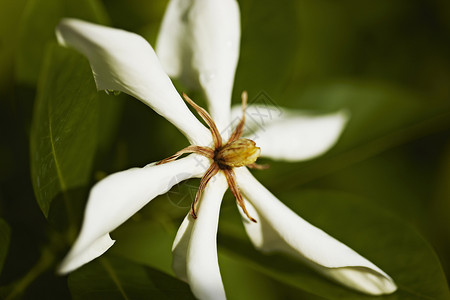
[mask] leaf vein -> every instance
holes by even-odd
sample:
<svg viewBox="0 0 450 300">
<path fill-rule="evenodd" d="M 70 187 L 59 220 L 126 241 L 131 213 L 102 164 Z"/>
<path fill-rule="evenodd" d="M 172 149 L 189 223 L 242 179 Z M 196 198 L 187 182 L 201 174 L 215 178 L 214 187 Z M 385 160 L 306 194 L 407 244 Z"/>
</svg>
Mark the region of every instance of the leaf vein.
<svg viewBox="0 0 450 300">
<path fill-rule="evenodd" d="M 52 125 L 51 112 L 51 107 L 50 104 L 48 108 L 49 134 L 50 142 L 52 149 L 52 154 L 54 161 L 59 180 L 61 187 L 62 191 L 66 193 L 67 188 L 61 169 L 56 153 L 55 143 L 54 139 Z"/>
<path fill-rule="evenodd" d="M 118 278 L 114 270 L 106 258 L 101 257 L 100 259 L 99 259 L 102 265 L 107 272 L 109 276 L 110 276 L 112 280 L 116 285 L 120 293 L 121 293 L 125 300 L 130 300 L 125 292 L 125 291 Z"/>
</svg>

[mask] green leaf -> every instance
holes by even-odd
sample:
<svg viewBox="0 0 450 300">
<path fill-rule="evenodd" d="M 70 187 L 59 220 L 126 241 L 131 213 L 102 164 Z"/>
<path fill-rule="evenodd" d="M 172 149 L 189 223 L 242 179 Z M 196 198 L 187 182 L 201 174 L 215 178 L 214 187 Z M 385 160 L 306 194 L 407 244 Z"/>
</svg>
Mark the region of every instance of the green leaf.
<svg viewBox="0 0 450 300">
<path fill-rule="evenodd" d="M 52 204 L 60 203 L 67 208 L 67 218 L 73 218 L 73 197 L 84 198 L 79 195 L 89 182 L 91 168 L 97 144 L 98 112 L 98 96 L 88 63 L 85 59 L 73 51 L 58 46 L 53 44 L 49 49 L 38 89 L 38 93 L 34 109 L 30 140 L 31 172 L 33 185 L 37 201 L 45 216 L 48 218 Z M 62 213 L 58 204 L 55 208 L 55 216 L 66 215 Z M 55 199 L 62 200 L 55 203 Z"/>
<path fill-rule="evenodd" d="M 149 220 L 136 221 L 131 220 L 113 232 L 112 237 L 117 241 L 115 246 L 111 248 L 111 252 L 115 254 L 128 259 L 132 261 L 152 267 L 162 271 L 168 274 L 174 274 L 171 268 L 172 256 L 171 248 L 176 232 L 176 227 L 170 230 L 161 223 Z"/>
<path fill-rule="evenodd" d="M 294 194 L 286 194 L 284 198 L 289 200 L 284 202 L 301 216 L 313 224 L 349 246 L 381 268 L 393 278 L 399 288 L 395 294 L 376 298 L 378 299 L 448 299 L 449 295 L 447 283 L 439 261 L 429 244 L 412 228 L 390 215 L 380 211 L 376 208 L 369 205 L 362 199 L 340 193 L 317 191 L 308 191 Z M 219 239 L 223 251 L 244 263 L 251 265 L 257 270 L 275 279 L 292 286 L 327 299 L 373 299 L 370 297 L 352 291 L 330 281 L 294 259 L 278 254 L 265 255 L 255 250 L 246 239 L 242 226 L 237 225 L 239 221 L 239 215 L 234 213 L 234 218 L 226 218 Z"/>
<path fill-rule="evenodd" d="M 123 299 L 127 300 L 138 299 L 194 299 L 187 284 L 163 273 L 150 268 L 141 266 L 130 261 L 109 256 L 102 256 L 102 257 L 90 263 L 78 270 L 70 274 L 68 282 L 73 299 L 89 300 L 106 299 Z"/>
<path fill-rule="evenodd" d="M 245 300 L 250 299 L 267 300 L 290 299 L 322 300 L 322 298 L 281 283 L 266 275 L 256 270 L 247 264 L 243 264 L 239 259 L 235 259 L 235 255 L 229 255 L 224 251 L 220 251 L 219 258 L 220 271 L 222 276 L 222 280 L 226 291 L 227 300 Z"/>
<path fill-rule="evenodd" d="M 108 18 L 100 1 L 96 0 L 68 0 L 64 1 L 56 0 L 29 0 L 23 17 L 21 21 L 18 52 L 16 59 L 16 79 L 20 82 L 26 83 L 31 85 L 37 82 L 46 48 L 49 42 L 56 41 L 55 32 L 55 28 L 61 19 L 65 17 L 69 17 L 78 18 L 97 23 L 104 24 L 108 22 Z"/>
<path fill-rule="evenodd" d="M 4 220 L 0 218 L 0 275 L 2 270 L 5 259 L 7 254 L 10 241 L 10 229 L 8 225 Z"/>
</svg>

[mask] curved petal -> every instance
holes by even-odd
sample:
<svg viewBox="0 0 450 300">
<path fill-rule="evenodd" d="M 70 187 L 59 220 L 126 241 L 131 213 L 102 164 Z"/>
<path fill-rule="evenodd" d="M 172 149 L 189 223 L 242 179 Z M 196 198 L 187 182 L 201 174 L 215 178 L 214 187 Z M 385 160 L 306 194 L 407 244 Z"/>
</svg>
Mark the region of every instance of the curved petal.
<svg viewBox="0 0 450 300">
<path fill-rule="evenodd" d="M 257 146 L 261 148 L 261 156 L 278 160 L 295 161 L 299 161 L 311 159 L 321 155 L 327 151 L 336 143 L 344 128 L 349 118 L 349 114 L 345 111 L 340 111 L 332 114 L 322 115 L 313 115 L 299 111 L 292 111 L 276 107 L 259 105 L 248 106 L 246 113 L 246 124 L 248 137 L 256 142 Z M 233 107 L 232 117 L 239 117 L 238 110 Z"/>
<path fill-rule="evenodd" d="M 397 288 L 393 280 L 384 272 L 372 263 L 351 249 L 301 218 L 282 203 L 254 178 L 247 169 L 241 168 L 236 171 L 239 186 L 248 200 L 246 204 L 247 208 L 257 219 L 259 223 L 244 222 L 247 232 L 255 246 L 264 251 L 283 251 L 288 253 L 308 262 L 312 266 L 322 273 L 351 288 L 368 294 L 377 295 L 393 293 Z"/>
<path fill-rule="evenodd" d="M 201 177 L 205 170 L 204 165 L 208 165 L 203 157 L 196 155 L 191 155 L 182 159 L 162 165 L 151 164 L 143 168 L 134 168 L 113 174 L 100 181 L 92 188 L 85 211 L 84 219 L 81 231 L 72 248 L 59 267 L 58 272 L 64 274 L 72 271 L 101 255 L 113 245 L 113 241 L 108 234 L 120 225 L 158 195 L 165 193 L 174 185 L 186 179 L 194 177 Z"/>
<path fill-rule="evenodd" d="M 178 278 L 187 282 L 188 280 L 187 276 L 186 261 L 187 251 L 191 237 L 193 225 L 195 221 L 189 212 L 184 219 L 178 230 L 174 241 L 172 247 L 172 268 L 175 274 Z"/>
<path fill-rule="evenodd" d="M 140 36 L 123 30 L 115 29 L 74 19 L 63 19 L 58 26 L 56 32 L 59 42 L 64 45 L 73 47 L 87 57 L 91 65 L 98 90 L 116 90 L 124 92 L 138 98 L 172 123 L 192 142 L 196 144 L 206 145 L 210 140 L 209 132 L 194 116 L 187 107 L 175 89 L 172 83 L 164 71 L 154 51 L 147 41 Z"/>
<path fill-rule="evenodd" d="M 240 39 L 240 18 L 238 6 L 236 0 L 172 0 L 169 4 L 164 17 L 157 42 L 156 51 L 165 69 L 170 76 L 178 77 L 189 84 L 199 85 L 205 93 L 209 106 L 209 111 L 221 131 L 229 124 L 230 104 L 235 72 L 239 55 Z"/>
<path fill-rule="evenodd" d="M 192 291 L 197 298 L 202 299 L 225 299 L 225 294 L 220 274 L 217 255 L 217 243 L 216 239 L 219 214 L 222 197 L 228 186 L 225 178 L 221 172 L 211 179 L 204 191 L 201 199 L 199 203 L 198 214 L 198 218 L 194 220 L 190 214 L 187 215 L 179 229 L 173 245 L 173 267 L 175 272 L 178 277 L 189 282 Z"/>
<path fill-rule="evenodd" d="M 255 96 L 251 96 L 252 99 L 247 105 L 245 113 L 246 113 L 245 125 L 244 134 L 248 135 L 269 125 L 287 116 L 300 115 L 306 115 L 306 112 L 296 111 L 268 104 L 266 99 L 269 96 L 262 92 Z M 238 123 L 242 116 L 242 105 L 234 105 L 231 109 L 231 117 L 232 121 Z M 261 102 L 263 104 L 257 104 Z"/>
</svg>

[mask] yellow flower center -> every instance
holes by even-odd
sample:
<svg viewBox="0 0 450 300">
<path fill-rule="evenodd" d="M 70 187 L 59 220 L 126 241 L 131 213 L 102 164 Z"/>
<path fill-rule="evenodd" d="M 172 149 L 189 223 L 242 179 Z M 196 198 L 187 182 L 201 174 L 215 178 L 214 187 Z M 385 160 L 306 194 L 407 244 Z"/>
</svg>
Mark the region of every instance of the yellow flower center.
<svg viewBox="0 0 450 300">
<path fill-rule="evenodd" d="M 260 155 L 260 148 L 256 146 L 255 142 L 248 139 L 241 138 L 237 140 L 225 145 L 220 148 L 215 150 L 214 162 L 216 162 L 221 169 L 222 169 L 246 166 L 252 164 L 257 160 Z"/>
</svg>

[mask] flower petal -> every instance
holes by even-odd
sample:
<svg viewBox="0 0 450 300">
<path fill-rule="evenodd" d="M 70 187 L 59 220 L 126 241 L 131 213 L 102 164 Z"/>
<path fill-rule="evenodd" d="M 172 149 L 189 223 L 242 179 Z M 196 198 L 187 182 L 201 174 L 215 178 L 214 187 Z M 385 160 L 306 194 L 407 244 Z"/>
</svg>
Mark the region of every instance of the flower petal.
<svg viewBox="0 0 450 300">
<path fill-rule="evenodd" d="M 188 84 L 200 85 L 205 93 L 209 106 L 209 111 L 221 131 L 229 122 L 230 104 L 235 72 L 239 55 L 240 37 L 240 18 L 238 6 L 236 0 L 194 0 L 190 1 L 180 0 L 172 0 L 169 4 L 158 37 L 156 52 L 169 76 L 178 77 Z"/>
<path fill-rule="evenodd" d="M 246 125 L 247 137 L 256 142 L 257 146 L 261 148 L 261 156 L 278 160 L 295 161 L 299 161 L 311 159 L 321 155 L 327 151 L 336 143 L 346 124 L 349 118 L 347 111 L 340 111 L 332 114 L 322 115 L 313 115 L 299 111 L 292 111 L 275 107 L 258 105 L 252 105 L 247 108 L 246 113 Z M 232 118 L 240 118 L 238 110 L 233 107 Z"/>
<path fill-rule="evenodd" d="M 255 246 L 264 251 L 284 251 L 306 261 L 320 272 L 349 287 L 368 294 L 377 295 L 393 293 L 397 288 L 393 280 L 384 272 L 372 263 L 351 249 L 301 218 L 282 203 L 254 178 L 246 168 L 241 168 L 236 171 L 239 186 L 247 199 L 246 205 L 249 212 L 257 219 L 259 223 L 244 222 L 246 230 Z"/>
<path fill-rule="evenodd" d="M 178 128 L 190 141 L 196 144 L 206 145 L 210 140 L 209 132 L 192 114 L 175 89 L 172 83 L 164 71 L 154 51 L 147 41 L 140 36 L 123 30 L 110 28 L 74 19 L 63 19 L 58 26 L 56 32 L 59 42 L 64 45 L 73 47 L 88 58 L 91 65 L 98 90 L 115 90 L 122 91 L 137 98 L 148 105 Z"/>
<path fill-rule="evenodd" d="M 195 221 L 189 212 L 184 219 L 178 230 L 174 241 L 172 247 L 172 268 L 175 274 L 178 278 L 187 282 L 188 280 L 187 276 L 186 261 L 187 251 L 191 237 L 193 225 Z"/>
<path fill-rule="evenodd" d="M 178 277 L 189 282 L 192 291 L 197 298 L 202 299 L 225 299 L 225 294 L 220 274 L 217 255 L 217 243 L 216 239 L 219 214 L 222 197 L 228 186 L 225 178 L 221 172 L 211 179 L 204 191 L 198 207 L 198 217 L 194 220 L 190 214 L 188 214 L 181 225 L 174 242 L 173 249 L 173 268 Z"/>
<path fill-rule="evenodd" d="M 194 177 L 201 177 L 208 163 L 206 158 L 196 155 L 191 155 L 185 158 L 165 164 L 159 165 L 150 164 L 142 168 L 134 168 L 110 175 L 95 185 L 91 190 L 86 209 L 82 229 L 73 247 L 59 267 L 58 272 L 64 274 L 72 271 L 101 255 L 113 245 L 114 241 L 110 239 L 109 233 L 119 226 L 155 197 L 166 192 L 174 185 L 186 179 Z"/>
</svg>

